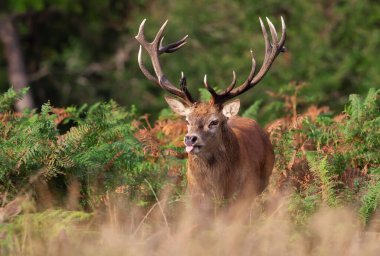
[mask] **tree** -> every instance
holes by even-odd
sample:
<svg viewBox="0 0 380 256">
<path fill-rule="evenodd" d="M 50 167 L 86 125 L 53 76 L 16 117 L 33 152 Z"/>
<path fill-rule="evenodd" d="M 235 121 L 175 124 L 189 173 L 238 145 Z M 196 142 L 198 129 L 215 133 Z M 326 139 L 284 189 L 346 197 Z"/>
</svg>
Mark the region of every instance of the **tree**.
<svg viewBox="0 0 380 256">
<path fill-rule="evenodd" d="M 0 40 L 3 44 L 4 48 L 4 54 L 8 64 L 8 74 L 9 80 L 12 86 L 18 91 L 28 86 L 28 80 L 26 72 L 18 33 L 15 27 L 11 16 L 4 16 L 0 18 Z M 30 90 L 24 98 L 16 102 L 15 106 L 17 111 L 21 111 L 25 108 L 33 109 L 35 106 Z"/>
</svg>

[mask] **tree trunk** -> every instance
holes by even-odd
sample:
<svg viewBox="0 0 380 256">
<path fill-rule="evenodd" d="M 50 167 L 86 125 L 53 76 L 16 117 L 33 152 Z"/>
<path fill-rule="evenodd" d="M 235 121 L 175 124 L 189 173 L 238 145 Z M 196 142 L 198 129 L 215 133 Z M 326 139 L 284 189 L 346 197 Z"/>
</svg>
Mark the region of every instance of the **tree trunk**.
<svg viewBox="0 0 380 256">
<path fill-rule="evenodd" d="M 0 20 L 0 39 L 4 46 L 4 52 L 8 65 L 8 77 L 11 84 L 15 89 L 17 91 L 28 86 L 28 80 L 24 62 L 21 49 L 19 37 L 11 18 L 5 17 Z M 25 108 L 34 108 L 34 104 L 30 90 L 24 98 L 16 102 L 15 107 L 17 111 L 21 111 Z"/>
</svg>

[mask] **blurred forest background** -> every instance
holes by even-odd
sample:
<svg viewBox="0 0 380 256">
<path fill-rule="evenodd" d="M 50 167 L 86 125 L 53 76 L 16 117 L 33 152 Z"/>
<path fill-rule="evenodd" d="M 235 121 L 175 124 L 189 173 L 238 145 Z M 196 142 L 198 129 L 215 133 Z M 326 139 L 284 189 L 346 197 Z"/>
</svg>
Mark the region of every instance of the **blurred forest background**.
<svg viewBox="0 0 380 256">
<path fill-rule="evenodd" d="M 305 82 L 309 84 L 304 94 L 311 96 L 309 100 L 320 105 L 329 105 L 333 110 L 341 111 L 350 93 L 365 94 L 370 87 L 378 87 L 380 83 L 380 63 L 378 59 L 380 44 L 380 2 L 373 0 L 346 0 L 292 1 L 272 0 L 260 1 L 240 0 L 236 1 L 222 0 L 199 1 L 151 0 L 130 1 L 126 0 L 80 0 L 76 1 L 62 0 L 1 0 L 0 5 L 0 92 L 6 92 L 9 87 L 30 86 L 29 106 L 36 108 L 49 100 L 56 107 L 75 105 L 113 99 L 123 106 L 135 104 L 141 113 L 149 112 L 156 116 L 161 109 L 166 106 L 162 97 L 163 91 L 144 77 L 137 64 L 138 45 L 134 37 L 142 20 L 147 17 L 146 32 L 150 40 L 164 21 L 169 18 L 165 41 L 169 42 L 189 34 L 188 44 L 180 51 L 170 55 L 162 56 L 164 71 L 173 82 L 179 80 L 181 70 L 187 75 L 190 92 L 196 93 L 201 87 L 204 74 L 208 74 L 209 82 L 222 88 L 230 83 L 232 70 L 236 71 L 239 83 L 245 79 L 249 72 L 251 63 L 249 50 L 253 49 L 260 66 L 264 50 L 264 43 L 258 17 L 269 17 L 280 32 L 280 16 L 284 17 L 288 29 L 287 52 L 278 58 L 269 74 L 259 86 L 242 97 L 244 107 L 249 107 L 255 100 L 262 99 L 265 105 L 272 99 L 265 92 L 269 90 L 274 91 L 291 82 Z M 260 120 L 266 122 L 267 118 L 259 115 Z"/>
<path fill-rule="evenodd" d="M 0 255 L 108 255 L 175 255 L 283 255 L 285 251 L 292 255 L 379 255 L 380 246 L 380 64 L 378 60 L 380 45 L 380 0 L 340 0 L 294 1 L 274 0 L 259 1 L 243 0 L 178 1 L 172 0 L 76 0 L 0 0 Z M 286 53 L 281 54 L 258 87 L 242 95 L 242 115 L 257 119 L 268 132 L 276 153 L 276 161 L 270 185 L 248 210 L 249 225 L 237 222 L 227 226 L 216 219 L 206 230 L 194 229 L 186 191 L 186 154 L 182 152 L 186 123 L 170 112 L 163 98 L 164 91 L 144 77 L 137 64 L 138 44 L 134 37 L 142 20 L 148 18 L 145 27 L 148 41 L 152 39 L 163 22 L 169 18 L 164 44 L 189 34 L 188 44 L 176 53 L 163 55 L 161 61 L 164 71 L 172 82 L 179 82 L 181 71 L 185 73 L 190 91 L 205 100 L 209 94 L 203 89 L 203 77 L 207 73 L 209 83 L 221 89 L 229 84 L 235 69 L 239 84 L 246 79 L 251 68 L 250 49 L 254 51 L 259 67 L 264 54 L 264 42 L 258 17 L 269 17 L 279 32 L 281 15 L 287 24 Z M 224 202 L 216 201 L 215 205 L 218 209 Z M 144 53 L 145 63 L 149 66 L 148 56 Z"/>
</svg>

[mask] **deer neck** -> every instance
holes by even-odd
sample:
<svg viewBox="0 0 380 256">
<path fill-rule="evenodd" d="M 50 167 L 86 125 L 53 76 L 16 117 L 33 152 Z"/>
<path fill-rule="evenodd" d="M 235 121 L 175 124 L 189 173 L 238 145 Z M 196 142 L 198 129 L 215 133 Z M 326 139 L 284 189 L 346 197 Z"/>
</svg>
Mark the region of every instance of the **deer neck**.
<svg viewBox="0 0 380 256">
<path fill-rule="evenodd" d="M 211 152 L 205 152 L 200 155 L 196 155 L 190 154 L 188 162 L 188 174 L 197 186 L 203 191 L 213 191 L 210 193 L 216 194 L 221 197 L 226 197 L 228 193 L 228 188 L 227 186 L 233 178 L 234 173 L 233 172 L 239 162 L 239 146 L 237 138 L 230 127 L 226 126 L 222 131 L 220 140 L 215 146 L 215 150 Z"/>
</svg>

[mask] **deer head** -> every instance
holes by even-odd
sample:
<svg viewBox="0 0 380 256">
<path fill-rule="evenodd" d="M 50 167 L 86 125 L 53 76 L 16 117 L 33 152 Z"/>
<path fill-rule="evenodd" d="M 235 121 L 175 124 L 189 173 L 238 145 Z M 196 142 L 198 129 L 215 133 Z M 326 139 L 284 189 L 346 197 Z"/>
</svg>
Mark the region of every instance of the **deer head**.
<svg viewBox="0 0 380 256">
<path fill-rule="evenodd" d="M 275 29 L 270 20 L 266 18 L 268 23 L 272 40 L 270 42 L 266 28 L 260 17 L 261 26 L 265 42 L 265 55 L 263 64 L 258 72 L 256 72 L 256 61 L 251 50 L 251 54 L 252 68 L 247 78 L 240 86 L 236 87 L 236 75 L 234 71 L 232 81 L 228 87 L 219 94 L 207 83 L 207 74 L 204 78 L 204 85 L 211 95 L 211 100 L 208 102 L 201 102 L 194 100 L 187 89 L 186 80 L 182 72 L 179 89 L 173 85 L 167 78 L 163 72 L 159 60 L 159 55 L 166 53 L 171 53 L 176 51 L 186 44 L 187 35 L 178 41 L 163 46 L 163 31 L 167 24 L 167 20 L 161 27 L 152 42 L 146 41 L 144 31 L 145 19 L 141 24 L 136 38 L 140 44 L 138 59 L 139 66 L 145 76 L 150 80 L 156 83 L 163 89 L 174 95 L 174 97 L 166 96 L 165 98 L 172 110 L 180 115 L 185 117 L 188 125 L 188 132 L 184 139 L 185 146 L 188 153 L 198 154 L 202 152 L 211 152 L 215 146 L 215 142 L 226 139 L 224 135 L 227 128 L 227 120 L 238 113 L 241 101 L 237 100 L 229 101 L 252 88 L 261 81 L 280 52 L 285 50 L 284 46 L 286 37 L 286 27 L 283 19 L 281 16 L 282 28 L 281 38 L 279 40 Z M 144 65 L 142 61 L 142 47 L 148 52 L 152 63 L 155 75 L 152 74 Z"/>
</svg>

